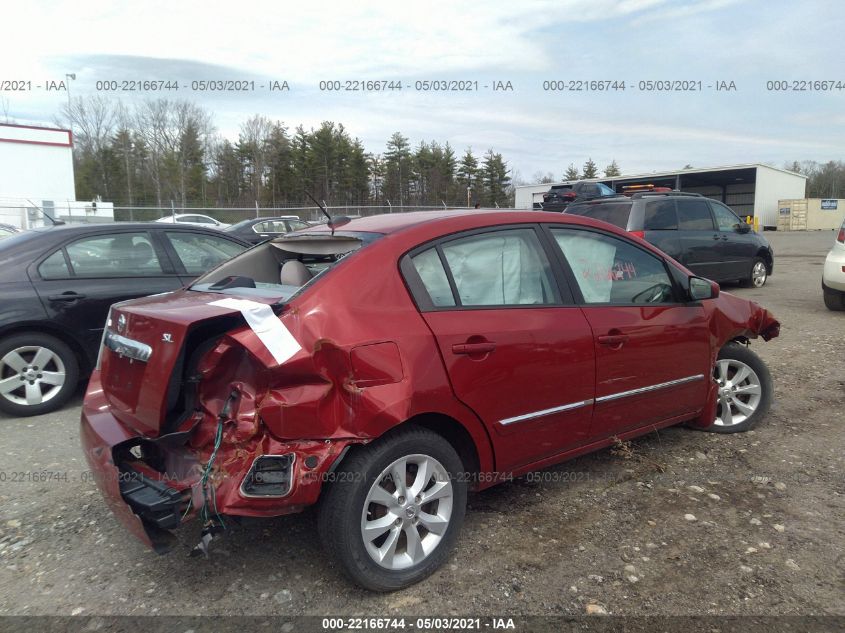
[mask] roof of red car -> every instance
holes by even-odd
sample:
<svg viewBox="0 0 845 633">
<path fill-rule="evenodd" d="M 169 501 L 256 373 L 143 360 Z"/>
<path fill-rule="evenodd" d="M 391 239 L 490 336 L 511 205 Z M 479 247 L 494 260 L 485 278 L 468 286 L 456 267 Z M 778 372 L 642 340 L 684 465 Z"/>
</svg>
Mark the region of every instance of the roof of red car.
<svg viewBox="0 0 845 633">
<path fill-rule="evenodd" d="M 409 227 L 432 221 L 467 216 L 474 216 L 483 221 L 493 219 L 497 216 L 502 219 L 514 214 L 540 214 L 545 217 L 549 217 L 548 213 L 528 210 L 508 209 L 449 209 L 440 211 L 429 211 L 403 212 L 391 214 L 383 214 L 352 219 L 349 223 L 337 227 L 337 231 L 354 231 L 390 234 Z M 331 230 L 324 224 L 317 226 L 311 227 L 310 231 L 316 230 L 325 231 Z M 538 218 L 526 218 L 525 221 L 537 221 Z"/>
</svg>

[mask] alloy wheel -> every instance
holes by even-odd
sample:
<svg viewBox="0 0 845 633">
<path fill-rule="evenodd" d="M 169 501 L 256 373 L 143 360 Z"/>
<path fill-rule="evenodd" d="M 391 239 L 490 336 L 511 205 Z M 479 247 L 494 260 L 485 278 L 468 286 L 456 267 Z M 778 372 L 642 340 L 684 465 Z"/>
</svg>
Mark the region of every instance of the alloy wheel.
<svg viewBox="0 0 845 633">
<path fill-rule="evenodd" d="M 379 566 L 393 570 L 407 569 L 423 561 L 434 551 L 447 531 L 452 514 L 454 492 L 448 472 L 440 462 L 427 455 L 415 454 L 401 457 L 392 463 L 378 476 L 367 494 L 361 518 L 361 534 L 368 554 Z"/>
<path fill-rule="evenodd" d="M 717 361 L 714 371 L 714 377 L 719 385 L 718 406 L 714 424 L 718 426 L 734 426 L 742 423 L 752 416 L 759 406 L 762 396 L 762 390 L 760 378 L 750 366 L 736 359 L 723 359 Z"/>
<path fill-rule="evenodd" d="M 7 352 L 0 360 L 0 396 L 14 404 L 28 406 L 38 405 L 53 399 L 61 390 L 66 380 L 66 368 L 58 354 L 49 348 L 40 346 L 22 346 Z"/>
<path fill-rule="evenodd" d="M 761 261 L 756 261 L 752 270 L 752 283 L 754 287 L 759 288 L 765 284 L 767 277 L 767 272 L 765 263 Z"/>
</svg>

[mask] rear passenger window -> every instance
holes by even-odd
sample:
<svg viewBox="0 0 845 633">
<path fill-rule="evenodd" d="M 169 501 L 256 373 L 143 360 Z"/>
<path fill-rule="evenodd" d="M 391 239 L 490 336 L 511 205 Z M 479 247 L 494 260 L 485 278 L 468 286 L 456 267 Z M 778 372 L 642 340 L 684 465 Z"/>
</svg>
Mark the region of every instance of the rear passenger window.
<svg viewBox="0 0 845 633">
<path fill-rule="evenodd" d="M 679 199 L 677 202 L 678 226 L 680 230 L 714 230 L 714 226 L 708 203 L 706 199 Z"/>
<path fill-rule="evenodd" d="M 514 229 L 494 231 L 451 240 L 414 256 L 412 262 L 435 307 L 465 306 L 507 306 L 540 305 L 560 303 L 548 261 L 533 229 Z M 457 302 L 452 290 L 449 275 L 457 293 Z M 444 270 L 440 252 L 449 270 Z"/>
<path fill-rule="evenodd" d="M 437 307 L 447 307 L 456 305 L 454 299 L 447 276 L 437 251 L 434 247 L 413 257 L 412 262 L 429 295 L 433 305 Z"/>
<path fill-rule="evenodd" d="M 675 299 L 671 280 L 662 261 L 653 255 L 621 239 L 585 230 L 551 229 L 555 239 L 571 269 L 586 304 L 613 304 L 620 305 L 674 303 Z"/>
<path fill-rule="evenodd" d="M 42 262 L 38 269 L 39 274 L 41 278 L 46 280 L 53 279 L 61 279 L 68 278 L 70 275 L 64 255 L 64 250 L 60 250 L 54 253 Z"/>
<path fill-rule="evenodd" d="M 572 215 L 580 215 L 607 222 L 623 229 L 627 230 L 629 217 L 632 203 L 628 201 L 620 202 L 578 205 L 573 205 L 568 208 L 566 212 Z"/>
<path fill-rule="evenodd" d="M 644 223 L 644 230 L 676 230 L 678 226 L 674 200 L 658 200 L 647 203 L 645 208 Z"/>
<path fill-rule="evenodd" d="M 455 240 L 443 244 L 442 250 L 452 275 L 461 305 L 466 306 L 520 305 L 552 304 L 556 302 L 550 268 L 541 245 L 532 229 L 512 230 L 502 230 Z"/>
</svg>

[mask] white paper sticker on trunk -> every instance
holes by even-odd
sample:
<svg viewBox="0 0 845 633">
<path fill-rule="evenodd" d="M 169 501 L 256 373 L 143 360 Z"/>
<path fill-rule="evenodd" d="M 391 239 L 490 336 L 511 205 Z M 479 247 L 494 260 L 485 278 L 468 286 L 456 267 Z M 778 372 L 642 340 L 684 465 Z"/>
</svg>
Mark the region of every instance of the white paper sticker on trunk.
<svg viewBox="0 0 845 633">
<path fill-rule="evenodd" d="M 272 308 L 268 305 L 249 300 L 230 298 L 226 298 L 209 303 L 212 305 L 240 311 L 248 324 L 265 346 L 278 364 L 284 363 L 298 352 L 302 348 L 291 333 L 273 312 Z"/>
</svg>

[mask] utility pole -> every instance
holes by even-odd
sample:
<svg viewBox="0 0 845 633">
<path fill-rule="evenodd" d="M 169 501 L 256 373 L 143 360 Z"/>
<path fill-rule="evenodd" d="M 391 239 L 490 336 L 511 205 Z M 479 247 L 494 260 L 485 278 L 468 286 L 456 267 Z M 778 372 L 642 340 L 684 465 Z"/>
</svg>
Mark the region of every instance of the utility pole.
<svg viewBox="0 0 845 633">
<path fill-rule="evenodd" d="M 65 75 L 67 82 L 66 89 L 68 100 L 68 107 L 69 109 L 68 114 L 70 115 L 71 102 L 70 83 L 71 80 L 76 80 L 76 73 L 69 73 Z"/>
</svg>

